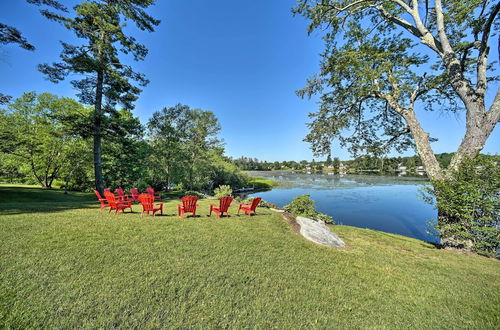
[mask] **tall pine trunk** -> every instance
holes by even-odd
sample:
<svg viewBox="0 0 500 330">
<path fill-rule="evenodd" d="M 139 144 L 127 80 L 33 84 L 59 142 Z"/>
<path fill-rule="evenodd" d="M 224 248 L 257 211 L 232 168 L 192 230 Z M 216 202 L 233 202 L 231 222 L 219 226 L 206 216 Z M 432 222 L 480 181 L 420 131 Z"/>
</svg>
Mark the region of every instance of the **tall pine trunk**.
<svg viewBox="0 0 500 330">
<path fill-rule="evenodd" d="M 97 73 L 96 96 L 93 118 L 94 119 L 93 140 L 94 169 L 95 179 L 95 184 L 96 190 L 102 194 L 104 189 L 102 170 L 102 154 L 101 149 L 102 127 L 102 101 L 103 79 L 104 79 L 102 70 Z"/>
<path fill-rule="evenodd" d="M 96 93 L 95 103 L 93 117 L 94 120 L 93 125 L 93 143 L 94 165 L 95 184 L 96 190 L 103 194 L 104 187 L 102 171 L 102 153 L 101 149 L 102 129 L 102 119 L 103 117 L 102 104 L 104 77 L 104 72 L 102 67 L 99 67 L 97 72 Z M 100 43 L 98 46 L 98 58 L 99 64 L 103 63 L 103 52 L 105 33 L 102 29 L 100 35 Z"/>
</svg>

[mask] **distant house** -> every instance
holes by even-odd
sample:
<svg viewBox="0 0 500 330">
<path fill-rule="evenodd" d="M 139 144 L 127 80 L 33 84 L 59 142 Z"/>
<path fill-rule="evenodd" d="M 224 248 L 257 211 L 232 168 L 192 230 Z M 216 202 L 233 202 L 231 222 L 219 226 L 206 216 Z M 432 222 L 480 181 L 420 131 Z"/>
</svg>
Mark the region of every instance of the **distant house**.
<svg viewBox="0 0 500 330">
<path fill-rule="evenodd" d="M 328 165 L 327 168 L 332 169 L 335 167 L 332 165 Z"/>
<path fill-rule="evenodd" d="M 425 171 L 425 167 L 423 166 L 417 166 L 416 169 L 416 171 Z"/>
<path fill-rule="evenodd" d="M 344 174 L 347 173 L 348 168 L 342 163 L 340 163 L 339 166 L 339 172 L 340 174 Z"/>
<path fill-rule="evenodd" d="M 401 172 L 406 172 L 407 170 L 407 166 L 401 165 L 403 164 L 398 164 L 398 166 L 397 170 Z"/>
</svg>

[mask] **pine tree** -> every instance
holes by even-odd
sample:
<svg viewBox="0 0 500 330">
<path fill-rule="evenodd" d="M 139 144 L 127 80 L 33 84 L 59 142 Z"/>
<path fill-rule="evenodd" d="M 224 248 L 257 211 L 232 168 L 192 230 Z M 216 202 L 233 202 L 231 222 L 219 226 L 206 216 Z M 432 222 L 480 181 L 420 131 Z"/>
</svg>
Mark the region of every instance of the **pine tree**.
<svg viewBox="0 0 500 330">
<path fill-rule="evenodd" d="M 93 141 L 95 184 L 97 190 L 103 192 L 103 183 L 101 154 L 102 132 L 107 120 L 107 116 L 115 112 L 115 106 L 119 105 L 128 110 L 133 109 L 133 102 L 137 99 L 141 89 L 131 82 L 135 81 L 139 86 L 145 86 L 148 82 L 144 75 L 133 71 L 132 67 L 121 62 L 118 53 L 132 54 L 136 61 L 143 60 L 148 52 L 145 46 L 137 42 L 135 38 L 124 34 L 124 21 L 133 21 L 140 30 L 152 32 L 159 21 L 147 14 L 145 9 L 153 4 L 156 0 L 108 0 L 106 1 L 84 1 L 73 8 L 76 16 L 70 17 L 43 10 L 42 14 L 51 20 L 61 23 L 69 30 L 73 31 L 78 38 L 85 40 L 83 44 L 73 45 L 62 42 L 61 62 L 57 63 L 40 65 L 39 70 L 46 75 L 49 80 L 56 83 L 63 80 L 70 74 L 78 74 L 80 79 L 71 81 L 72 85 L 79 91 L 78 96 L 83 103 L 94 106 L 91 126 Z"/>
</svg>

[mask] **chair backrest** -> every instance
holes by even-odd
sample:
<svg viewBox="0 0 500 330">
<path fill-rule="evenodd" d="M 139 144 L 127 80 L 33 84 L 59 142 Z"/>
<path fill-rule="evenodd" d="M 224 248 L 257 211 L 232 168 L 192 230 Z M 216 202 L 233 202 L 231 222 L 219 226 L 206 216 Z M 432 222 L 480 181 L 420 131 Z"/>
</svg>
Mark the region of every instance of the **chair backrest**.
<svg viewBox="0 0 500 330">
<path fill-rule="evenodd" d="M 131 188 L 130 191 L 131 194 L 134 199 L 137 199 L 139 195 L 139 192 L 137 188 Z"/>
<path fill-rule="evenodd" d="M 96 195 L 98 199 L 103 199 L 99 192 L 100 191 L 94 190 L 93 190 Z"/>
<path fill-rule="evenodd" d="M 110 192 L 110 189 L 109 188 L 105 188 L 104 191 L 105 192 Z"/>
<path fill-rule="evenodd" d="M 155 192 L 153 188 L 146 188 L 146 192 L 151 195 L 154 195 Z"/>
<path fill-rule="evenodd" d="M 181 198 L 182 204 L 183 202 L 184 211 L 187 212 L 194 212 L 196 209 L 196 205 L 198 198 L 199 197 L 193 196 L 185 196 Z"/>
<path fill-rule="evenodd" d="M 152 195 L 145 193 L 138 195 L 138 199 L 140 203 L 143 207 L 144 211 L 153 210 L 153 206 L 155 199 Z"/>
<path fill-rule="evenodd" d="M 109 204 L 113 207 L 117 205 L 117 202 L 114 194 L 109 191 L 109 190 L 110 189 L 104 191 L 104 193 L 105 197 Z"/>
<path fill-rule="evenodd" d="M 227 212 L 230 205 L 233 199 L 233 197 L 229 196 L 225 196 L 221 198 L 220 199 L 220 207 L 219 207 L 221 212 Z"/>
<path fill-rule="evenodd" d="M 115 194 L 116 193 L 120 196 L 125 196 L 124 191 L 120 188 L 116 188 L 115 190 Z"/>
<path fill-rule="evenodd" d="M 255 211 L 256 208 L 262 199 L 261 197 L 257 197 L 253 199 L 252 202 L 250 209 L 251 211 Z"/>
</svg>

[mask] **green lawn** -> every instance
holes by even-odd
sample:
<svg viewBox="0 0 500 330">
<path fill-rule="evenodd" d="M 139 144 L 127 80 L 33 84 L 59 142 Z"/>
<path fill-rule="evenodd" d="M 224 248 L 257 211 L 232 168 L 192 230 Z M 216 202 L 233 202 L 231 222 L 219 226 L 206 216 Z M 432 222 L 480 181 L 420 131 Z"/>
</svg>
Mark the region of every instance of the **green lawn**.
<svg viewBox="0 0 500 330">
<path fill-rule="evenodd" d="M 344 226 L 332 227 L 350 247 L 342 251 L 315 245 L 293 232 L 281 216 L 262 208 L 256 217 L 238 216 L 219 219 L 207 217 L 209 201 L 200 201 L 200 217 L 181 220 L 176 217 L 176 200 L 165 204 L 167 216 L 141 218 L 135 205 L 135 213 L 115 216 L 99 210 L 91 194 L 70 194 L 27 187 L 4 186 L 0 187 L 0 327 L 29 328 L 123 327 L 274 328 L 500 328 L 500 264 L 497 260 L 439 250 L 424 242 L 396 235 Z"/>
</svg>

